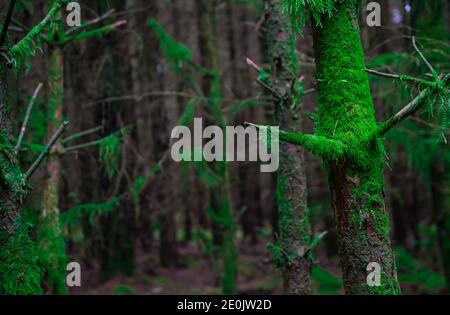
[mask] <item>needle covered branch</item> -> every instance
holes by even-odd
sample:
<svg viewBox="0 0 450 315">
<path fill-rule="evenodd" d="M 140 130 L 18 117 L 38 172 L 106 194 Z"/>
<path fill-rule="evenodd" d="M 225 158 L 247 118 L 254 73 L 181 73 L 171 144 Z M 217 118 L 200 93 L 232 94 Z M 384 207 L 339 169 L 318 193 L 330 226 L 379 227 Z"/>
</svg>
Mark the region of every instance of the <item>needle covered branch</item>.
<svg viewBox="0 0 450 315">
<path fill-rule="evenodd" d="M 404 120 L 418 111 L 425 106 L 426 102 L 429 98 L 431 96 L 437 92 L 442 88 L 446 89 L 450 78 L 448 74 L 444 77 L 443 75 L 438 76 L 438 80 L 435 84 L 435 88 L 427 88 L 421 92 L 418 96 L 393 116 L 385 121 L 385 122 L 378 127 L 373 136 L 376 137 L 382 137 L 394 127 Z"/>
<path fill-rule="evenodd" d="M 13 61 L 13 65 L 16 72 L 29 56 L 33 56 L 38 48 L 41 48 L 38 40 L 41 35 L 42 31 L 49 25 L 63 5 L 69 1 L 67 0 L 56 0 L 51 7 L 44 19 L 40 21 L 37 25 L 32 28 L 30 32 L 16 44 L 9 49 L 9 52 L 12 57 Z"/>
<path fill-rule="evenodd" d="M 127 21 L 126 20 L 122 20 L 115 23 L 104 26 L 90 30 L 79 33 L 75 35 L 66 37 L 63 43 L 64 44 L 66 44 L 75 41 L 80 41 L 88 39 L 97 36 L 101 36 L 110 32 L 127 23 Z"/>
</svg>

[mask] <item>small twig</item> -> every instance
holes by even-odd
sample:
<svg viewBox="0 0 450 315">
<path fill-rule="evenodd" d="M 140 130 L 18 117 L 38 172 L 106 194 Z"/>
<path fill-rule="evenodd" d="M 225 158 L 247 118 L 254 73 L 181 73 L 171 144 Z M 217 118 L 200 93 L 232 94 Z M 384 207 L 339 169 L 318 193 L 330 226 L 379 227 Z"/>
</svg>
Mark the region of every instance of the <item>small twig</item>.
<svg viewBox="0 0 450 315">
<path fill-rule="evenodd" d="M 33 174 L 47 155 L 48 155 L 51 149 L 63 133 L 68 123 L 67 121 L 64 121 L 58 128 L 52 136 L 51 138 L 43 150 L 38 157 L 27 171 L 25 175 L 25 179 L 28 180 Z"/>
<path fill-rule="evenodd" d="M 278 92 L 278 91 L 271 87 L 267 84 L 262 81 L 263 80 L 257 79 L 256 78 L 256 82 L 262 86 L 262 87 L 266 89 L 278 99 L 282 99 L 283 97 L 283 95 Z"/>
<path fill-rule="evenodd" d="M 17 143 L 14 149 L 15 154 L 17 154 L 20 150 L 21 146 L 27 127 L 28 123 L 32 110 L 33 106 L 38 95 L 43 85 L 44 84 L 40 83 L 39 84 L 35 90 L 33 95 L 29 102 L 25 117 L 23 123 L 21 127 L 19 136 L 17 142 Z"/>
<path fill-rule="evenodd" d="M 254 62 L 249 58 L 247 56 L 246 61 L 247 65 L 256 71 L 259 72 L 263 69 L 260 67 Z"/>
<path fill-rule="evenodd" d="M 312 89 L 305 90 L 303 94 L 306 95 L 314 92 L 317 90 L 314 88 L 310 88 Z"/>
<path fill-rule="evenodd" d="M 100 126 L 93 128 L 77 133 L 70 136 L 62 140 L 62 143 L 65 144 L 69 142 L 94 133 L 101 131 L 103 128 L 103 126 Z"/>
<path fill-rule="evenodd" d="M 436 72 L 432 66 L 419 49 L 416 44 L 416 39 L 414 35 L 412 38 L 412 43 L 414 48 L 417 52 L 421 58 L 425 63 L 429 69 L 430 69 L 433 74 L 437 73 Z"/>
<path fill-rule="evenodd" d="M 4 43 L 7 33 L 8 28 L 11 21 L 12 16 L 14 11 L 15 3 L 16 5 L 16 0 L 10 0 L 9 3 L 6 15 L 5 20 L 2 26 L 2 29 L 0 35 L 0 47 L 2 47 Z"/>
<path fill-rule="evenodd" d="M 69 153 L 69 152 L 78 150 L 95 146 L 97 146 L 102 143 L 102 139 L 101 139 L 99 140 L 98 140 L 73 146 L 65 148 L 64 151 L 64 153 Z"/>
<path fill-rule="evenodd" d="M 79 30 L 100 22 L 106 19 L 112 15 L 115 11 L 115 9 L 111 9 L 102 15 L 85 23 L 84 23 L 78 27 L 73 28 L 69 29 L 66 33 L 66 35 L 70 35 L 70 34 Z"/>
<path fill-rule="evenodd" d="M 392 74 L 381 72 L 375 70 L 369 69 L 365 69 L 365 73 L 366 71 L 367 73 L 383 77 L 395 79 L 400 79 L 400 76 L 396 74 Z"/>
</svg>

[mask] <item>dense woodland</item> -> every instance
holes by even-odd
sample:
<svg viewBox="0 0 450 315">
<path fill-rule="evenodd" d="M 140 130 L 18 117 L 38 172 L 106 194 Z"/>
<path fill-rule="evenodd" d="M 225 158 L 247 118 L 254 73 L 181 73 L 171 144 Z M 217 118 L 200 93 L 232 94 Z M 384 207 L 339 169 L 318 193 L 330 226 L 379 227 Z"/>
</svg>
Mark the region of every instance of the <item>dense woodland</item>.
<svg viewBox="0 0 450 315">
<path fill-rule="evenodd" d="M 450 2 L 445 0 L 380 0 L 381 26 L 368 26 L 368 0 L 110 0 L 80 1 L 81 25 L 69 26 L 68 0 L 0 0 L 0 294 L 444 294 L 450 291 L 450 133 L 449 72 L 450 64 Z M 258 162 L 194 161 L 175 162 L 171 156 L 171 132 L 176 125 L 192 127 L 195 118 L 202 117 L 208 126 L 280 126 L 280 167 L 276 173 L 262 173 Z M 71 261 L 81 265 L 81 286 L 67 286 L 67 266 Z M 374 262 L 380 266 L 380 284 L 368 285 L 368 277 Z"/>
</svg>

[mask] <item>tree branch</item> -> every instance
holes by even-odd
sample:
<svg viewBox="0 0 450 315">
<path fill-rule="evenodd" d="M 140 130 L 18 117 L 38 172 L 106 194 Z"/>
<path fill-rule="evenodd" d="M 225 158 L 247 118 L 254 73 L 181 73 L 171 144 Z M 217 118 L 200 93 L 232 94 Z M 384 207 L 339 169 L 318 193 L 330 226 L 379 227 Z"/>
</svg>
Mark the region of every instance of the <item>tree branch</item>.
<svg viewBox="0 0 450 315">
<path fill-rule="evenodd" d="M 33 106 L 38 95 L 43 85 L 44 84 L 40 83 L 39 84 L 35 90 L 33 95 L 29 102 L 25 117 L 23 123 L 21 127 L 20 133 L 18 138 L 17 143 L 14 149 L 15 155 L 19 152 L 27 127 Z"/>
<path fill-rule="evenodd" d="M 3 23 L 0 35 L 0 47 L 2 47 L 5 41 L 5 40 L 7 33 L 8 28 L 11 21 L 15 6 L 16 2 L 16 0 L 10 0 L 8 6 L 6 15 L 4 23 Z"/>
<path fill-rule="evenodd" d="M 65 121 L 58 127 L 58 128 L 49 141 L 43 150 L 38 157 L 27 171 L 25 175 L 25 179 L 28 180 L 33 174 L 47 155 L 48 155 L 51 149 L 60 137 L 64 131 L 69 122 Z"/>
<path fill-rule="evenodd" d="M 85 40 L 91 38 L 95 36 L 100 36 L 106 34 L 127 23 L 127 21 L 126 20 L 122 20 L 115 23 L 101 27 L 97 28 L 77 34 L 76 35 L 67 37 L 62 44 L 66 44 L 74 41 L 78 41 Z"/>
<path fill-rule="evenodd" d="M 77 133 L 70 136 L 62 140 L 62 143 L 65 144 L 71 141 L 76 140 L 82 137 L 101 131 L 103 128 L 103 126 L 99 126 L 94 128 L 93 128 Z"/>
<path fill-rule="evenodd" d="M 370 69 L 365 69 L 365 73 L 366 72 L 370 74 L 375 75 L 382 77 L 388 78 L 395 79 L 402 81 L 410 82 L 425 85 L 430 87 L 434 87 L 435 86 L 435 82 L 425 80 L 417 78 L 412 77 L 407 75 L 402 75 L 386 73 Z"/>
<path fill-rule="evenodd" d="M 36 38 L 39 37 L 44 29 L 55 16 L 56 14 L 67 0 L 55 0 L 52 6 L 47 14 L 44 19 L 35 26 L 16 44 L 9 49 L 9 52 L 15 60 L 19 58 L 21 60 L 27 57 L 30 53 L 30 47 L 33 47 L 33 43 Z"/>
<path fill-rule="evenodd" d="M 421 58 L 425 63 L 429 69 L 430 69 L 432 74 L 436 74 L 436 72 L 430 63 L 425 57 L 419 49 L 416 44 L 416 39 L 414 35 L 412 38 L 412 43 L 414 48 Z"/>
<path fill-rule="evenodd" d="M 326 138 L 326 137 L 308 134 L 301 134 L 279 130 L 279 140 L 288 143 L 301 146 L 311 153 L 318 156 L 328 160 L 337 160 L 345 154 L 345 145 L 339 141 Z M 253 126 L 259 129 L 268 128 L 267 126 L 261 126 L 246 122 L 244 125 Z"/>
<path fill-rule="evenodd" d="M 376 137 L 382 137 L 388 132 L 395 126 L 401 122 L 421 109 L 425 104 L 425 100 L 434 93 L 438 90 L 435 87 L 434 89 L 430 87 L 424 90 L 413 100 L 393 116 L 387 120 L 381 125 L 375 131 L 371 138 Z M 450 75 L 449 77 L 448 73 L 443 80 L 444 87 L 448 83 Z M 438 80 L 442 80 L 443 75 L 438 76 Z"/>
<path fill-rule="evenodd" d="M 102 15 L 96 18 L 81 24 L 80 26 L 71 28 L 66 32 L 66 36 L 83 29 L 89 26 L 99 23 L 104 20 L 110 17 L 115 11 L 115 9 L 112 9 L 106 12 Z"/>
</svg>

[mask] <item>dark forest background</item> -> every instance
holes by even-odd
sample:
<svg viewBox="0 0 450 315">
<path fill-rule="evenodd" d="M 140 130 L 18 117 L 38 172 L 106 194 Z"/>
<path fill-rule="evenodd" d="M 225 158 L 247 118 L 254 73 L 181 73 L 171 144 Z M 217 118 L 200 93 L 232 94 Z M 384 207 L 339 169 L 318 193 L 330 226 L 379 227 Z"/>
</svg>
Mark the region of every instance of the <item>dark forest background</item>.
<svg viewBox="0 0 450 315">
<path fill-rule="evenodd" d="M 212 5 L 199 4 L 199 0 L 99 0 L 80 1 L 83 23 L 107 14 L 96 27 L 127 20 L 111 31 L 63 45 L 62 53 L 64 116 L 69 122 L 63 137 L 68 143 L 61 155 L 60 176 L 55 190 L 68 261 L 79 262 L 82 267 L 82 287 L 68 289 L 73 294 L 111 293 L 116 294 L 208 294 L 221 292 L 221 284 L 218 279 L 214 232 L 217 228 L 209 213 L 211 177 L 207 168 L 191 163 L 174 163 L 168 156 L 171 130 L 185 117 L 197 85 L 205 91 L 205 76 L 198 72 L 188 76 L 178 73 L 177 49 L 189 49 L 194 64 L 205 64 L 205 41 L 212 36 L 217 44 L 220 81 L 219 101 L 228 115 L 228 125 L 243 125 L 246 121 L 269 125 L 274 114 L 266 92 L 255 80 L 256 73 L 246 62 L 247 57 L 262 68 L 268 65 L 268 50 L 265 38 L 265 6 L 262 0 L 211 1 Z M 450 210 L 450 150 L 438 122 L 418 112 L 388 136 L 386 144 L 385 195 L 391 218 L 393 246 L 396 254 L 399 280 L 404 293 L 423 294 L 443 294 L 447 292 L 442 248 L 449 246 L 449 239 L 441 234 L 439 213 Z M 242 294 L 276 294 L 282 292 L 282 279 L 267 244 L 276 241 L 278 234 L 278 212 L 275 187 L 276 175 L 260 173 L 258 162 L 231 163 L 229 180 L 237 257 L 236 292 Z M 381 0 L 382 27 L 367 27 L 365 5 L 361 10 L 361 25 L 367 67 L 398 73 L 425 73 L 411 43 L 411 36 L 415 35 L 424 54 L 441 70 L 449 70 L 449 52 L 450 2 L 445 0 Z M 327 180 L 320 159 L 306 153 L 306 160 L 309 217 L 313 237 L 328 231 L 314 250 L 313 291 L 317 294 L 342 294 L 343 290 L 336 244 L 336 231 Z M 52 90 L 48 83 L 54 66 L 49 56 L 49 48 L 45 44 L 31 61 L 28 72 L 10 73 L 9 97 L 13 118 L 13 130 L 18 132 L 26 114 L 27 106 L 39 82 L 44 84 L 36 100 L 20 156 L 21 165 L 30 165 L 50 136 L 48 113 Z M 371 86 L 380 122 L 412 98 L 411 92 L 401 84 L 371 76 Z M 40 214 L 43 210 L 49 174 L 47 167 L 40 167 L 30 181 L 31 188 L 24 206 L 33 237 L 39 238 Z M 41 20 L 49 8 L 47 1 L 20 1 L 9 38 L 12 42 Z M 315 68 L 310 26 L 306 25 L 297 40 L 300 70 L 306 90 L 315 88 L 314 74 Z M 313 133 L 316 96 L 312 91 L 303 98 L 304 130 Z M 205 10 L 216 20 L 212 34 L 204 29 Z M 201 105 L 192 108 L 196 117 L 208 117 Z M 67 140 L 69 136 L 88 130 L 86 135 Z M 161 27 L 149 25 L 148 19 L 154 19 Z M 7 1 L 1 0 L 0 12 L 4 12 Z M 185 46 L 180 47 L 165 34 Z"/>
</svg>

